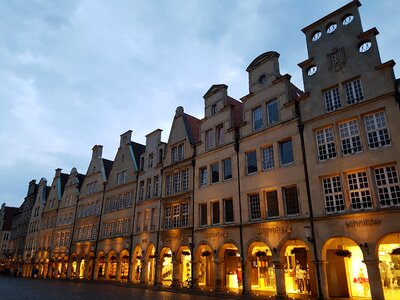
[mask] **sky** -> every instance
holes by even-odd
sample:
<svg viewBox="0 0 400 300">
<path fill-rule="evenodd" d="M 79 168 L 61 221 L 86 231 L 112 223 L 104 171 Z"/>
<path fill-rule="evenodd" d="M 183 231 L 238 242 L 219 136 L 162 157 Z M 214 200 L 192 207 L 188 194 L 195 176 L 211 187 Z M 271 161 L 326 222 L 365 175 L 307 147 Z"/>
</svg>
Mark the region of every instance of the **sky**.
<svg viewBox="0 0 400 300">
<path fill-rule="evenodd" d="M 280 69 L 282 74 L 289 73 L 294 84 L 303 89 L 301 71 L 297 64 L 307 59 L 306 42 L 301 29 L 349 2 L 345 0 L 322 1 L 318 0 L 193 0 L 143 1 L 121 0 L 114 1 L 84 0 L 53 1 L 49 0 L 31 0 L 23 1 L 1 0 L 0 12 L 0 204 L 4 202 L 9 206 L 20 206 L 26 196 L 29 180 L 46 177 L 50 186 L 57 168 L 68 174 L 74 166 L 81 173 L 86 173 L 91 156 L 91 148 L 97 144 L 104 145 L 103 157 L 113 160 L 119 145 L 120 134 L 132 129 L 132 140 L 145 144 L 145 135 L 158 128 L 163 130 L 162 141 L 167 141 L 176 106 L 183 106 L 187 113 L 202 119 L 204 108 L 203 96 L 213 84 L 227 84 L 229 96 L 239 99 L 248 93 L 248 75 L 245 70 L 255 57 L 267 51 L 280 52 Z M 397 0 L 363 0 L 360 10 L 364 31 L 376 26 L 380 33 L 377 37 L 382 61 L 393 59 L 400 64 L 399 37 L 400 19 L 398 15 L 399 5 Z M 396 78 L 400 77 L 399 66 L 395 66 Z"/>
</svg>

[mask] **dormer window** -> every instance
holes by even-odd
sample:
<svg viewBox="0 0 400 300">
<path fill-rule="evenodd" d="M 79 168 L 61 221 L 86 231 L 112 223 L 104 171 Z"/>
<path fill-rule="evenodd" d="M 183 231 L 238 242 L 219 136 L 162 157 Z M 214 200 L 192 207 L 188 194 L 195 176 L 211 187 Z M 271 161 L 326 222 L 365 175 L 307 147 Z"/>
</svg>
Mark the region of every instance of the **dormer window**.
<svg viewBox="0 0 400 300">
<path fill-rule="evenodd" d="M 208 150 L 214 147 L 213 142 L 214 137 L 213 133 L 213 129 L 210 129 L 206 131 L 205 136 L 205 140 L 206 138 L 205 144 L 206 150 Z"/>
<path fill-rule="evenodd" d="M 211 115 L 215 115 L 216 113 L 216 104 L 212 104 L 211 107 Z"/>
<path fill-rule="evenodd" d="M 216 146 L 222 145 L 224 142 L 224 131 L 223 124 L 219 124 L 221 125 L 216 126 L 216 132 L 215 136 L 216 140 Z"/>
<path fill-rule="evenodd" d="M 153 159 L 154 161 L 153 157 L 153 153 L 150 153 L 149 155 L 148 162 L 148 166 L 149 168 L 153 167 Z"/>
<path fill-rule="evenodd" d="M 182 143 L 177 146 L 172 147 L 171 150 L 171 157 L 172 163 L 175 163 L 182 160 L 184 157 L 184 143 Z"/>
</svg>

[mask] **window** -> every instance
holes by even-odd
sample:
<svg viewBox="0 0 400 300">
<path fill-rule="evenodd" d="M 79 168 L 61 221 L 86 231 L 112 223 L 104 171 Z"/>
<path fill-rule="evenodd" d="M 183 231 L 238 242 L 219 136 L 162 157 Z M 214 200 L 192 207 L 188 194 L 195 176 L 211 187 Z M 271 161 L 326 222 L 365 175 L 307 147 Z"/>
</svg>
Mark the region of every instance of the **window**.
<svg viewBox="0 0 400 300">
<path fill-rule="evenodd" d="M 174 193 L 177 193 L 181 191 L 181 174 L 180 172 L 176 172 L 175 174 L 174 172 Z"/>
<path fill-rule="evenodd" d="M 204 203 L 199 205 L 200 207 L 200 226 L 207 226 L 208 222 L 207 221 L 207 203 Z"/>
<path fill-rule="evenodd" d="M 181 206 L 181 226 L 184 227 L 188 226 L 189 214 L 189 204 L 187 203 L 182 203 Z"/>
<path fill-rule="evenodd" d="M 180 161 L 184 159 L 184 144 L 182 143 L 178 145 L 178 161 Z"/>
<path fill-rule="evenodd" d="M 164 212 L 164 228 L 170 228 L 171 226 L 171 207 L 169 206 L 170 207 L 165 207 Z"/>
<path fill-rule="evenodd" d="M 220 211 L 219 202 L 213 202 L 212 205 L 212 223 L 213 225 L 221 223 L 220 222 Z"/>
<path fill-rule="evenodd" d="M 139 200 L 143 200 L 144 196 L 144 181 L 141 181 L 139 187 Z"/>
<path fill-rule="evenodd" d="M 345 210 L 345 206 L 344 201 L 342 190 L 340 178 L 339 176 L 335 176 L 333 177 L 325 178 L 322 180 L 325 200 L 326 212 L 327 213 L 343 212 Z"/>
<path fill-rule="evenodd" d="M 158 162 L 159 164 L 162 163 L 163 159 L 163 149 L 159 149 L 158 156 Z"/>
<path fill-rule="evenodd" d="M 258 107 L 252 110 L 253 128 L 253 130 L 257 130 L 260 129 L 263 125 L 263 117 L 262 110 L 261 106 Z"/>
<path fill-rule="evenodd" d="M 205 136 L 205 140 L 206 138 L 205 144 L 206 150 L 208 150 L 214 147 L 213 143 L 214 137 L 213 133 L 213 129 L 210 129 L 206 131 Z"/>
<path fill-rule="evenodd" d="M 153 166 L 154 156 L 153 158 L 153 153 L 151 153 L 149 154 L 148 163 L 148 168 L 151 168 Z"/>
<path fill-rule="evenodd" d="M 127 218 L 125 218 L 123 222 L 123 235 L 125 235 L 129 234 L 129 219 Z"/>
<path fill-rule="evenodd" d="M 141 231 L 142 221 L 142 212 L 137 212 L 136 230 L 136 232 L 140 232 Z"/>
<path fill-rule="evenodd" d="M 116 185 L 118 185 L 126 183 L 127 175 L 127 170 L 123 170 L 125 171 L 118 172 L 116 175 Z M 97 191 L 97 188 L 94 188 L 93 191 L 94 193 L 96 189 Z M 97 183 L 96 184 L 97 186 Z"/>
<path fill-rule="evenodd" d="M 390 138 L 386 120 L 385 115 L 383 111 L 377 113 L 371 114 L 364 117 L 365 126 L 368 138 L 369 149 L 374 149 L 390 145 Z"/>
<path fill-rule="evenodd" d="M 229 223 L 234 222 L 233 204 L 233 200 L 230 198 L 228 199 L 224 199 L 224 213 L 225 223 Z"/>
<path fill-rule="evenodd" d="M 267 213 L 267 216 L 268 218 L 279 217 L 279 210 L 278 199 L 278 195 L 276 190 L 272 191 L 270 191 L 266 192 Z"/>
<path fill-rule="evenodd" d="M 253 194 L 248 196 L 249 201 L 250 215 L 250 220 L 252 221 L 261 219 L 261 214 L 260 201 L 259 194 Z"/>
<path fill-rule="evenodd" d="M 253 151 L 246 153 L 247 173 L 247 174 L 251 174 L 257 172 L 257 162 L 256 151 Z"/>
<path fill-rule="evenodd" d="M 182 172 L 181 178 L 182 176 L 182 191 L 187 191 L 189 188 L 189 182 L 188 169 L 184 170 Z"/>
<path fill-rule="evenodd" d="M 228 180 L 232 178 L 231 162 L 231 158 L 228 158 L 223 160 L 223 178 L 224 180 Z"/>
<path fill-rule="evenodd" d="M 344 123 L 339 124 L 339 129 L 342 147 L 342 151 L 344 155 L 348 155 L 354 153 L 356 153 L 362 151 L 362 147 L 359 132 L 357 120 L 354 119 Z"/>
<path fill-rule="evenodd" d="M 173 182 L 172 181 L 172 176 L 170 175 L 166 175 L 166 195 L 171 195 L 172 193 Z"/>
<path fill-rule="evenodd" d="M 145 210 L 144 213 L 144 229 L 145 231 L 149 229 L 150 216 L 150 212 L 149 210 Z"/>
<path fill-rule="evenodd" d="M 154 176 L 154 182 L 153 193 L 153 197 L 158 197 L 159 185 L 159 175 L 155 175 L 157 176 Z"/>
<path fill-rule="evenodd" d="M 339 90 L 337 86 L 333 88 L 324 92 L 325 105 L 327 112 L 330 112 L 340 108 L 341 106 L 339 91 Z"/>
<path fill-rule="evenodd" d="M 216 141 L 216 146 L 222 145 L 224 142 L 224 131 L 223 124 L 221 124 L 216 127 L 216 137 L 215 135 Z"/>
<path fill-rule="evenodd" d="M 180 225 L 180 205 L 178 204 L 173 206 L 173 225 L 172 225 L 175 229 L 175 227 L 179 227 Z"/>
<path fill-rule="evenodd" d="M 266 106 L 267 108 L 267 123 L 268 125 L 272 125 L 278 122 L 279 119 L 278 104 L 277 100 L 273 100 L 273 101 L 268 102 Z"/>
<path fill-rule="evenodd" d="M 157 220 L 157 208 L 152 208 L 151 211 L 151 225 L 150 229 L 153 230 L 157 229 L 156 228 Z"/>
<path fill-rule="evenodd" d="M 334 140 L 333 127 L 329 127 L 316 131 L 316 137 L 318 149 L 318 158 L 321 162 L 322 161 L 336 157 L 336 148 L 334 142 Z"/>
<path fill-rule="evenodd" d="M 346 97 L 347 101 L 348 104 L 352 104 L 363 101 L 365 99 L 364 98 L 361 85 L 361 81 L 358 79 L 353 81 L 352 81 L 345 84 Z"/>
<path fill-rule="evenodd" d="M 147 184 L 147 187 L 146 198 L 149 199 L 151 198 L 152 185 L 151 178 L 148 178 L 147 181 L 146 186 Z"/>
<path fill-rule="evenodd" d="M 280 149 L 281 161 L 281 165 L 284 166 L 292 164 L 294 161 L 293 157 L 292 140 L 287 140 L 289 141 L 280 142 Z"/>
<path fill-rule="evenodd" d="M 208 182 L 207 173 L 207 168 L 205 167 L 203 167 L 199 169 L 200 179 L 200 187 L 202 187 L 206 186 Z"/>
<path fill-rule="evenodd" d="M 216 163 L 212 164 L 211 167 L 211 183 L 217 183 L 219 180 L 219 165 L 217 161 Z"/>
<path fill-rule="evenodd" d="M 178 154 L 177 150 L 178 152 L 177 146 L 173 147 L 171 149 L 171 159 L 172 163 L 174 163 L 178 161 L 178 156 L 177 152 Z"/>
<path fill-rule="evenodd" d="M 299 207 L 297 191 L 297 186 L 292 186 L 294 187 L 287 187 L 283 188 L 283 194 L 285 203 L 286 213 L 287 216 L 295 215 L 299 215 L 300 212 Z"/>
<path fill-rule="evenodd" d="M 216 104 L 212 104 L 211 107 L 211 115 L 214 115 L 216 112 Z"/>
<path fill-rule="evenodd" d="M 376 183 L 378 190 L 379 201 L 381 206 L 383 207 L 396 206 L 400 205 L 400 187 L 398 173 L 395 165 L 393 165 L 374 169 Z"/>
<path fill-rule="evenodd" d="M 274 161 L 273 146 L 272 145 L 262 148 L 262 165 L 263 171 L 270 170 L 274 168 Z"/>
<path fill-rule="evenodd" d="M 352 173 L 347 175 L 350 195 L 351 205 L 353 210 L 358 210 L 366 208 L 371 208 L 372 204 L 366 171 L 359 171 L 361 172 Z"/>
</svg>

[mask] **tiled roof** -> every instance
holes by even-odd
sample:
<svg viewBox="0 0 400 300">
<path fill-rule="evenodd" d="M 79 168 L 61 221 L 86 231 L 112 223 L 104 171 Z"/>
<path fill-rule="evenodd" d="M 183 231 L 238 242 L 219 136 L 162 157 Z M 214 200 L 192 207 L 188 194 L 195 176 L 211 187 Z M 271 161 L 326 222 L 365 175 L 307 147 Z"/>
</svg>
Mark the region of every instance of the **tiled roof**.
<svg viewBox="0 0 400 300">
<path fill-rule="evenodd" d="M 106 159 L 102 158 L 103 163 L 105 171 L 106 178 L 108 179 L 113 163 L 113 161 Z"/>
<path fill-rule="evenodd" d="M 198 143 L 200 139 L 200 120 L 188 114 L 184 113 L 183 114 L 183 118 L 187 133 L 188 133 L 189 139 L 189 140 L 192 145 Z"/>
<path fill-rule="evenodd" d="M 292 83 L 290 81 L 290 89 L 289 93 L 290 101 L 297 101 L 306 94 Z"/>
<path fill-rule="evenodd" d="M 243 103 L 229 96 L 228 96 L 227 100 L 228 104 L 233 106 L 231 118 L 232 122 L 232 126 L 236 127 L 240 127 L 242 125 L 243 121 Z"/>
<path fill-rule="evenodd" d="M 145 152 L 145 145 L 138 143 L 134 142 L 130 142 L 130 145 L 132 148 L 134 156 L 134 160 L 135 159 L 137 164 L 139 165 L 140 157 L 141 154 Z"/>
<path fill-rule="evenodd" d="M 12 226 L 13 219 L 14 215 L 18 214 L 20 212 L 19 208 L 13 207 L 7 207 L 6 205 L 5 210 L 4 221 L 1 230 L 11 230 Z"/>
</svg>

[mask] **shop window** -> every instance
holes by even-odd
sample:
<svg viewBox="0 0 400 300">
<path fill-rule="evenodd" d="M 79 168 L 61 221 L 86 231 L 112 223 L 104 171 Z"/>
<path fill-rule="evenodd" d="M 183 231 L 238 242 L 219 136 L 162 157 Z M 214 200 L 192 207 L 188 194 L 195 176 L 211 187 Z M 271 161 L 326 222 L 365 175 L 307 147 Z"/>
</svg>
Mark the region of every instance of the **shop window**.
<svg viewBox="0 0 400 300">
<path fill-rule="evenodd" d="M 387 166 L 374 169 L 376 184 L 378 190 L 378 194 L 380 205 L 383 207 L 397 206 L 400 205 L 400 186 L 398 174 L 395 164 L 390 166 Z"/>
<path fill-rule="evenodd" d="M 257 172 L 257 159 L 256 152 L 255 150 L 253 151 L 247 152 L 246 155 L 247 173 L 249 175 Z"/>
<path fill-rule="evenodd" d="M 278 199 L 278 195 L 276 190 L 272 191 L 270 191 L 266 192 L 267 212 L 267 217 L 270 218 L 279 217 L 279 210 Z"/>
<path fill-rule="evenodd" d="M 335 158 L 336 156 L 336 149 L 334 141 L 333 127 L 331 126 L 316 131 L 316 138 L 318 150 L 318 157 L 319 161 L 323 161 L 329 159 Z"/>
<path fill-rule="evenodd" d="M 293 187 L 284 187 L 283 190 L 283 194 L 285 203 L 286 213 L 287 216 L 299 215 L 300 212 L 297 191 L 297 187 L 295 186 L 291 186 Z"/>
<path fill-rule="evenodd" d="M 234 222 L 233 202 L 233 201 L 230 197 L 230 199 L 224 199 L 224 211 L 225 223 L 229 223 Z"/>
<path fill-rule="evenodd" d="M 347 122 L 341 123 L 339 125 L 339 129 L 341 141 L 343 155 L 348 155 L 360 152 L 362 151 L 361 139 L 360 138 L 359 132 L 358 123 L 356 119 L 354 119 Z"/>
<path fill-rule="evenodd" d="M 340 178 L 339 176 L 333 176 L 335 177 L 331 177 L 325 178 L 323 180 L 323 187 L 325 199 L 326 212 L 328 213 L 343 212 L 345 209 L 344 199 L 342 191 L 341 183 Z"/>
<path fill-rule="evenodd" d="M 260 201 L 259 194 L 252 194 L 248 196 L 250 213 L 250 219 L 251 221 L 260 220 L 261 218 L 261 214 Z"/>
<path fill-rule="evenodd" d="M 352 173 L 347 175 L 351 204 L 352 210 L 359 210 L 367 208 L 372 208 L 372 201 L 370 193 L 367 175 L 366 171 L 359 171 L 361 172 Z"/>
<path fill-rule="evenodd" d="M 365 126 L 368 138 L 368 143 L 369 149 L 374 149 L 382 147 L 389 146 L 391 142 L 390 143 L 390 138 L 386 120 L 385 113 L 382 111 L 377 113 L 371 114 L 364 117 Z"/>
</svg>

